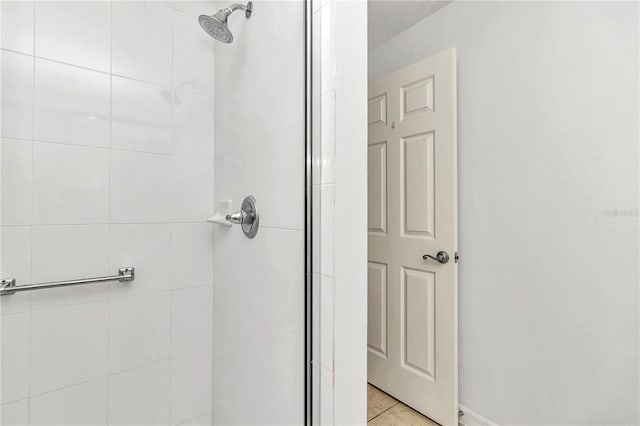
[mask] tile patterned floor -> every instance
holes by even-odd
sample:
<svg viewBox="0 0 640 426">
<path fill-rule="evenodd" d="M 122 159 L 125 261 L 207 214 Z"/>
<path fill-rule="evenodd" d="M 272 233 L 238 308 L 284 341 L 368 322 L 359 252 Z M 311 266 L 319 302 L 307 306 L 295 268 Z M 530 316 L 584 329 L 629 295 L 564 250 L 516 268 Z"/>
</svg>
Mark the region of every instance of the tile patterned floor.
<svg viewBox="0 0 640 426">
<path fill-rule="evenodd" d="M 383 392 L 367 383 L 367 416 L 368 426 L 439 426 L 435 422 L 415 411 Z"/>
</svg>

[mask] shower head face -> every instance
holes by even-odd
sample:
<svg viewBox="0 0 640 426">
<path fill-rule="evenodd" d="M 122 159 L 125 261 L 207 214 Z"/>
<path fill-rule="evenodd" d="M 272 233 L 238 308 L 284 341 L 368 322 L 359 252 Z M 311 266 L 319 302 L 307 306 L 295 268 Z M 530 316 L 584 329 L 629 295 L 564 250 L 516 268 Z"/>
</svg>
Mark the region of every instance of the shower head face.
<svg viewBox="0 0 640 426">
<path fill-rule="evenodd" d="M 203 15 L 199 16 L 199 22 L 202 28 L 213 38 L 224 43 L 229 43 L 233 42 L 233 36 L 228 27 L 227 22 L 227 18 L 228 14 L 220 12 L 213 16 Z"/>
</svg>

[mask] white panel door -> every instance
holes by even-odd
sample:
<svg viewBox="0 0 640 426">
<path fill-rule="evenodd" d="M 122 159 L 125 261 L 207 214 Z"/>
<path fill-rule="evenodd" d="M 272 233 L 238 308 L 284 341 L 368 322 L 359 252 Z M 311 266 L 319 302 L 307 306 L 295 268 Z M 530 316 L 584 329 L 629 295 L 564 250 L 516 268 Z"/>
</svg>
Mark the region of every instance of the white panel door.
<svg viewBox="0 0 640 426">
<path fill-rule="evenodd" d="M 455 50 L 451 49 L 369 83 L 368 183 L 368 378 L 371 383 L 439 423 L 449 425 L 457 424 L 457 265 L 455 258 L 457 247 L 456 162 L 456 85 Z M 446 264 L 422 256 L 427 254 L 435 257 L 442 250 L 450 256 Z"/>
</svg>

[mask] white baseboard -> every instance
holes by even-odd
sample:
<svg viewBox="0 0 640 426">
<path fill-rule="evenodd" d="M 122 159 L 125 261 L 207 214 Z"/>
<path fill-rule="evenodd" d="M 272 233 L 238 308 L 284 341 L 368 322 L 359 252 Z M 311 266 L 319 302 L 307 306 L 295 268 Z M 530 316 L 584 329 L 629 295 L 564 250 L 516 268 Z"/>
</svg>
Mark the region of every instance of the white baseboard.
<svg viewBox="0 0 640 426">
<path fill-rule="evenodd" d="M 463 415 L 459 417 L 459 426 L 498 426 L 497 424 L 485 418 L 465 407 L 459 404 L 459 410 L 463 411 Z"/>
</svg>

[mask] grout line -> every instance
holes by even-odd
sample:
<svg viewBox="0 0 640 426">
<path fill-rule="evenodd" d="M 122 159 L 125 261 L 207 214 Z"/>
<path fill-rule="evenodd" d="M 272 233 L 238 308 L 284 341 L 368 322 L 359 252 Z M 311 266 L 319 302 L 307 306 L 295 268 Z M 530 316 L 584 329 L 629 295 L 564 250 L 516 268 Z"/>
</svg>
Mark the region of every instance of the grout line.
<svg viewBox="0 0 640 426">
<path fill-rule="evenodd" d="M 392 408 L 396 406 L 401 402 L 397 401 L 393 405 L 389 407 L 375 416 L 368 420 L 367 419 L 367 424 L 368 424 L 388 411 Z"/>
<path fill-rule="evenodd" d="M 205 161 L 210 161 L 214 159 L 212 157 L 202 156 L 188 155 L 159 152 L 144 151 L 140 150 L 106 146 L 85 145 L 77 143 L 73 143 L 62 141 L 57 141 L 38 139 L 7 138 L 3 137 L 2 140 L 13 141 L 17 143 L 29 141 L 40 144 L 47 144 L 67 146 L 100 150 L 108 150 L 120 152 L 154 155 L 166 157 L 175 157 L 187 159 L 191 159 Z"/>
</svg>

